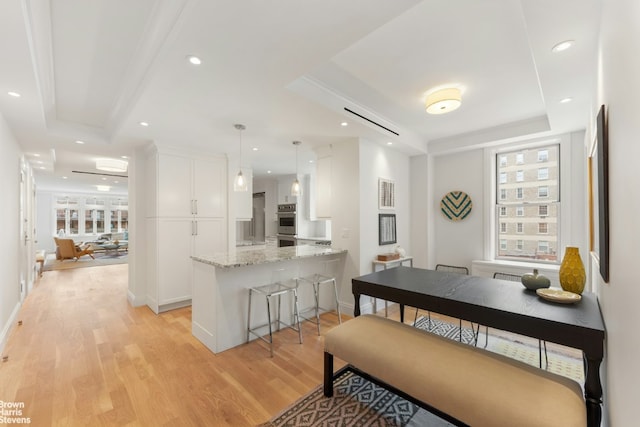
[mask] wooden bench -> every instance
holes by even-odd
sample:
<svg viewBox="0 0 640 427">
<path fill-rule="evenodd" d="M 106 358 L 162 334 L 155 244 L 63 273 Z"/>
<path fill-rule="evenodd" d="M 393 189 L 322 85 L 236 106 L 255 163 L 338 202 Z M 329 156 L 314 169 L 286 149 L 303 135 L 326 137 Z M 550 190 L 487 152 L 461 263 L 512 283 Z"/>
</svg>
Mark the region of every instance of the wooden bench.
<svg viewBox="0 0 640 427">
<path fill-rule="evenodd" d="M 46 257 L 46 251 L 44 250 L 38 250 L 39 251 L 36 251 L 35 261 L 39 264 L 39 268 L 38 277 L 42 277 L 45 259 Z"/>
<path fill-rule="evenodd" d="M 386 318 L 370 315 L 363 315 L 348 321 L 328 332 L 325 337 L 324 370 L 324 396 L 333 396 L 333 356 L 338 357 L 379 383 L 398 391 L 437 414 L 447 414 L 449 420 L 461 425 L 484 426 L 525 426 L 540 427 L 545 426 L 586 427 L 586 407 L 580 385 L 572 380 L 483 349 L 460 343 Z"/>
</svg>

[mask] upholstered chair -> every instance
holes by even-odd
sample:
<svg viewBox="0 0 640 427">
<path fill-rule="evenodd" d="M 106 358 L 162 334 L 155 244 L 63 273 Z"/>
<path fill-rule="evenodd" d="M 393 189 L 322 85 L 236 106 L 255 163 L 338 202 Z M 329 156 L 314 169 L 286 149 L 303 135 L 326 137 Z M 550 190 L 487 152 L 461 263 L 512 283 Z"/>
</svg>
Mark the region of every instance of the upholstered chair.
<svg viewBox="0 0 640 427">
<path fill-rule="evenodd" d="M 56 238 L 56 242 L 58 246 L 59 255 L 61 260 L 68 259 L 74 259 L 77 261 L 80 257 L 84 255 L 88 255 L 92 258 L 94 258 L 93 254 L 93 250 L 88 247 L 82 248 L 76 245 L 73 239 L 66 239 Z"/>
</svg>

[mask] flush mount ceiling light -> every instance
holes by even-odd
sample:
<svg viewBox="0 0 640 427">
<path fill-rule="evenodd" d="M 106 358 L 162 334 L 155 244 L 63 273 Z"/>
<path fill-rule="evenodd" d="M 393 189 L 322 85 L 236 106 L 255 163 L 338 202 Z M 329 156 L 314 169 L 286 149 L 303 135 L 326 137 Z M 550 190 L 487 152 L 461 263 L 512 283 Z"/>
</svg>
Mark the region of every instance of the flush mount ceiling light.
<svg viewBox="0 0 640 427">
<path fill-rule="evenodd" d="M 7 92 L 9 96 L 17 98 L 21 97 L 21 94 L 13 91 L 8 91 L 10 92 Z"/>
<path fill-rule="evenodd" d="M 128 167 L 128 163 L 127 161 L 116 159 L 102 158 L 96 160 L 96 169 L 104 171 L 113 172 L 126 172 Z"/>
<path fill-rule="evenodd" d="M 461 104 L 461 91 L 457 88 L 444 88 L 431 93 L 426 97 L 426 111 L 430 114 L 444 114 L 456 110 Z"/>
<path fill-rule="evenodd" d="M 291 190 L 291 195 L 294 196 L 300 196 L 301 194 L 301 188 L 300 183 L 298 177 L 298 146 L 302 143 L 299 141 L 294 141 L 292 142 L 296 149 L 296 177 L 292 185 Z"/>
<path fill-rule="evenodd" d="M 239 171 L 234 181 L 234 191 L 241 192 L 248 191 L 247 181 L 242 172 L 242 131 L 246 129 L 245 125 L 239 124 L 235 124 L 234 126 L 239 132 L 239 147 L 240 151 L 239 160 Z"/>
<path fill-rule="evenodd" d="M 107 185 L 96 185 L 97 190 L 100 191 L 106 192 L 110 191 L 110 189 L 111 187 Z"/>
</svg>

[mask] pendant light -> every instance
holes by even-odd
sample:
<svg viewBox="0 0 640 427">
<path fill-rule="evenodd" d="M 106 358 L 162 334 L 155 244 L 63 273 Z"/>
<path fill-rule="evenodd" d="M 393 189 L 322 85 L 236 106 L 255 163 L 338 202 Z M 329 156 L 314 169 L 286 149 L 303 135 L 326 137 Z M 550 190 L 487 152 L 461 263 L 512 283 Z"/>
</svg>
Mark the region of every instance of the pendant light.
<svg viewBox="0 0 640 427">
<path fill-rule="evenodd" d="M 239 124 L 235 124 L 234 126 L 239 132 L 239 142 L 240 140 L 239 146 L 240 150 L 239 161 L 239 171 L 234 181 L 234 191 L 240 192 L 243 191 L 243 192 L 248 190 L 247 181 L 242 172 L 242 131 L 246 129 L 245 125 Z"/>
<path fill-rule="evenodd" d="M 296 176 L 291 188 L 291 195 L 294 196 L 300 196 L 302 192 L 301 189 L 300 183 L 298 177 L 298 146 L 302 143 L 299 141 L 293 141 L 293 145 L 297 146 L 296 147 Z"/>
</svg>

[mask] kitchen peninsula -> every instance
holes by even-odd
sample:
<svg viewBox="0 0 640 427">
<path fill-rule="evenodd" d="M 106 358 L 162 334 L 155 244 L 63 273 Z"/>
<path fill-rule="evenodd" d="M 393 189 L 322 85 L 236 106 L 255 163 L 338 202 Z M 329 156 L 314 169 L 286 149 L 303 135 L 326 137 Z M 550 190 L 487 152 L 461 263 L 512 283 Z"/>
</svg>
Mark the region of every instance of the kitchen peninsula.
<svg viewBox="0 0 640 427">
<path fill-rule="evenodd" d="M 215 354 L 246 342 L 247 330 L 248 288 L 266 284 L 272 282 L 273 272 L 279 269 L 295 270 L 301 276 L 323 271 L 324 261 L 340 258 L 338 271 L 333 272 L 340 288 L 347 250 L 324 246 L 302 245 L 298 246 L 239 251 L 209 255 L 195 255 L 191 257 L 193 261 L 192 318 L 192 333 Z M 253 304 L 252 321 L 266 323 L 266 303 L 256 300 Z M 299 294 L 299 309 L 303 309 L 313 304 L 313 296 L 310 286 L 307 290 L 301 287 Z M 291 313 L 290 301 L 282 300 L 283 319 L 286 313 Z M 332 298 L 324 299 L 321 294 L 321 306 L 331 308 Z"/>
</svg>

